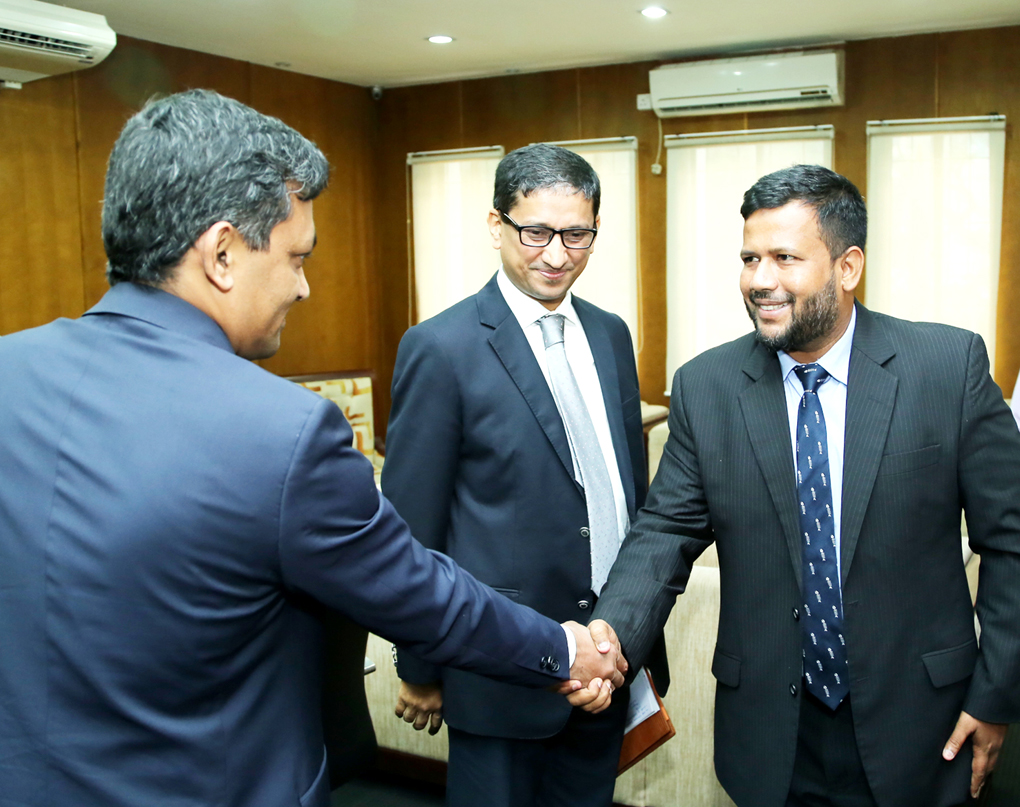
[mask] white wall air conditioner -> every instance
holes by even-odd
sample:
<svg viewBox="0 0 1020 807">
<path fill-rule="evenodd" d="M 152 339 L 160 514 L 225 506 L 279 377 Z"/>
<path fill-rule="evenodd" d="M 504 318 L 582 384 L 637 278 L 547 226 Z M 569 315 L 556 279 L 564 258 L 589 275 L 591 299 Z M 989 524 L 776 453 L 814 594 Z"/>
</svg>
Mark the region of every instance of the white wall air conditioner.
<svg viewBox="0 0 1020 807">
<path fill-rule="evenodd" d="M 824 50 L 680 63 L 650 70 L 649 78 L 653 109 L 659 117 L 669 117 L 843 105 L 843 50 Z"/>
<path fill-rule="evenodd" d="M 99 63 L 112 51 L 116 43 L 116 34 L 107 24 L 104 16 L 33 0 L 0 0 L 0 81 L 22 83 L 54 75 L 87 68 Z"/>
</svg>

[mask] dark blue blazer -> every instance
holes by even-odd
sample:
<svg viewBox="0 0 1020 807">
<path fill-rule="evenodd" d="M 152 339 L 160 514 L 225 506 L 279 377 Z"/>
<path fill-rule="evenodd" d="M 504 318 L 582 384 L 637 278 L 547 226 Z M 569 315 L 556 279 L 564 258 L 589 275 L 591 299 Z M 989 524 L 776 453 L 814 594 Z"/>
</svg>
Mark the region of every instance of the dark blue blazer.
<svg viewBox="0 0 1020 807">
<path fill-rule="evenodd" d="M 79 321 L 64 320 L 0 339 L 0 469 L 0 806 L 70 807 L 328 805 L 321 716 L 322 626 L 315 613 L 323 603 L 434 663 L 453 664 L 519 684 L 548 685 L 566 676 L 566 643 L 561 627 L 532 611 L 514 608 L 444 558 L 421 547 L 375 487 L 369 462 L 351 447 L 352 432 L 335 405 L 236 356 L 220 327 L 197 309 L 168 293 L 122 283 Z M 563 660 L 558 677 L 542 670 L 545 657 Z"/>
<path fill-rule="evenodd" d="M 592 600 L 587 511 L 582 488 L 575 482 L 566 434 L 551 392 L 518 321 L 510 311 L 493 277 L 479 293 L 407 331 L 400 344 L 395 369 L 382 488 L 425 546 L 442 551 L 499 592 L 558 621 L 575 620 L 583 624 L 590 619 Z M 442 669 L 401 652 L 398 665 L 401 678 L 412 683 L 444 681 L 444 719 L 453 727 L 477 734 L 528 739 L 551 736 L 565 725 L 571 707 L 550 693 L 509 686 L 458 670 Z M 631 519 L 645 499 L 646 469 L 637 375 L 630 333 L 621 318 L 574 297 L 573 302 L 594 356 Z"/>
</svg>

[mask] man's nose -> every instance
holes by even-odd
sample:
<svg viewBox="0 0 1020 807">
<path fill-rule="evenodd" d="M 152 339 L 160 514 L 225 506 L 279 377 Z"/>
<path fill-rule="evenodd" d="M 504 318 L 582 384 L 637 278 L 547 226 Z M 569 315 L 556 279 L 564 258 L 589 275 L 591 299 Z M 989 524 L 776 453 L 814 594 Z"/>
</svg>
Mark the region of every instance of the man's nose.
<svg viewBox="0 0 1020 807">
<path fill-rule="evenodd" d="M 562 234 L 558 233 L 553 235 L 551 242 L 544 249 L 543 256 L 545 261 L 549 266 L 557 269 L 562 267 L 569 261 L 569 253 L 562 241 Z"/>
<path fill-rule="evenodd" d="M 750 289 L 754 290 L 758 289 L 767 290 L 775 289 L 778 285 L 776 268 L 773 261 L 767 258 L 764 258 L 758 261 L 750 280 Z"/>
</svg>

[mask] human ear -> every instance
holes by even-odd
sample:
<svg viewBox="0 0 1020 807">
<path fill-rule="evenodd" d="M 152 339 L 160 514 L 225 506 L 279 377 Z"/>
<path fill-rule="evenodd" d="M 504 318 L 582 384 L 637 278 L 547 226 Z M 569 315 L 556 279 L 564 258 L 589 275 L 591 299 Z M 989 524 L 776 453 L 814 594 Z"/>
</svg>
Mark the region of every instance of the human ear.
<svg viewBox="0 0 1020 807">
<path fill-rule="evenodd" d="M 488 228 L 491 236 L 493 249 L 499 250 L 501 248 L 502 234 L 502 218 L 500 212 L 493 208 L 489 211 L 487 219 Z"/>
<path fill-rule="evenodd" d="M 228 292 L 234 287 L 234 252 L 242 244 L 240 235 L 232 224 L 226 221 L 219 221 L 214 224 L 196 240 L 195 247 L 198 252 L 206 278 L 215 288 L 224 293 Z"/>
</svg>

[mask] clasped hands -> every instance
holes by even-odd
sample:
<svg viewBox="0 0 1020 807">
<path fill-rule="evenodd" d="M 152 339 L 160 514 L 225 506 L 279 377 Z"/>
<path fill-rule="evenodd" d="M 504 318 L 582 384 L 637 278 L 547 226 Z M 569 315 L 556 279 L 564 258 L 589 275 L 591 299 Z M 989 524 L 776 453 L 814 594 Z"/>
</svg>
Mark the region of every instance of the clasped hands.
<svg viewBox="0 0 1020 807">
<path fill-rule="evenodd" d="M 599 713 L 609 706 L 613 690 L 622 685 L 629 665 L 623 654 L 619 640 L 613 628 L 603 620 L 594 620 L 586 627 L 574 622 L 568 622 L 563 625 L 573 634 L 576 644 L 576 655 L 570 670 L 570 679 L 553 688 L 558 694 L 565 695 L 570 704 L 592 713 Z"/>
<path fill-rule="evenodd" d="M 565 696 L 571 705 L 593 713 L 600 712 L 609 706 L 614 689 L 622 685 L 629 666 L 623 655 L 618 637 L 612 627 L 603 620 L 595 620 L 587 627 L 571 621 L 563 624 L 575 638 L 576 650 L 574 662 L 570 669 L 570 679 L 552 688 L 554 692 Z M 410 684 L 402 680 L 394 713 L 417 730 L 428 728 L 430 734 L 436 734 L 442 726 L 442 689 L 440 683 L 424 684 Z"/>
</svg>

